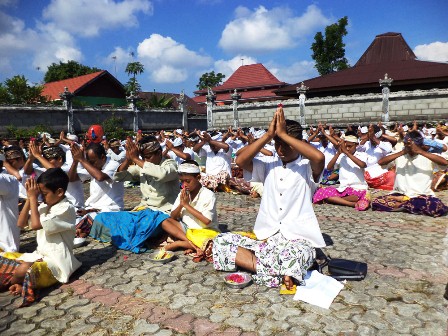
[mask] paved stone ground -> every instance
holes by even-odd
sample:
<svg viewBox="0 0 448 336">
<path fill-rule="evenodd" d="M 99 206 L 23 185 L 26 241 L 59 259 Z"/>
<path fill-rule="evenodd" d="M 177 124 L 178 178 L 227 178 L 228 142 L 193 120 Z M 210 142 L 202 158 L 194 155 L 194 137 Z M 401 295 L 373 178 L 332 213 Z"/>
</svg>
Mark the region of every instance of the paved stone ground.
<svg viewBox="0 0 448 336">
<path fill-rule="evenodd" d="M 336 244 L 325 251 L 331 256 L 366 261 L 369 266 L 368 277 L 362 282 L 348 282 L 328 311 L 293 299 L 292 296 L 280 296 L 277 290 L 252 285 L 241 290 L 227 288 L 223 281 L 223 273 L 215 272 L 211 265 L 204 262 L 196 264 L 178 251 L 176 260 L 164 265 L 152 263 L 145 254 L 138 255 L 116 249 L 112 246 L 91 240 L 88 245 L 76 250 L 76 255 L 83 263 L 82 268 L 76 272 L 69 283 L 46 290 L 39 301 L 30 307 L 16 309 L 17 300 L 4 293 L 0 293 L 0 331 L 1 335 L 154 335 L 311 335 L 445 335 L 447 326 L 447 302 L 443 298 L 444 288 L 448 280 L 448 269 L 441 263 L 447 226 L 447 217 L 437 219 L 400 213 L 357 212 L 353 209 L 321 204 L 315 208 L 323 231 L 331 236 Z M 255 220 L 259 201 L 244 196 L 219 193 L 218 198 L 219 221 L 229 230 L 250 230 Z M 27 251 L 35 249 L 35 235 L 31 231 L 22 235 L 22 248 Z M 126 205 L 130 207 L 139 201 L 139 189 L 126 189 Z M 447 203 L 448 192 L 438 194 Z"/>
</svg>

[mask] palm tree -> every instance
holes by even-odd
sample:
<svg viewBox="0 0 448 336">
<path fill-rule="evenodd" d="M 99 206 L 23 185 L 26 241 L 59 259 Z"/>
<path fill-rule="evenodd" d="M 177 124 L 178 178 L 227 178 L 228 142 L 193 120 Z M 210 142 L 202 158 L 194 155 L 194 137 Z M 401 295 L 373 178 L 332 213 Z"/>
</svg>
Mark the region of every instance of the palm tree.
<svg viewBox="0 0 448 336">
<path fill-rule="evenodd" d="M 137 81 L 136 79 L 136 75 L 144 72 L 144 65 L 139 62 L 131 62 L 127 64 L 125 71 L 129 76 L 133 75 L 133 78 L 130 79 L 127 85 L 127 89 L 128 93 L 133 92 L 135 95 L 139 90 L 140 86 Z"/>
</svg>

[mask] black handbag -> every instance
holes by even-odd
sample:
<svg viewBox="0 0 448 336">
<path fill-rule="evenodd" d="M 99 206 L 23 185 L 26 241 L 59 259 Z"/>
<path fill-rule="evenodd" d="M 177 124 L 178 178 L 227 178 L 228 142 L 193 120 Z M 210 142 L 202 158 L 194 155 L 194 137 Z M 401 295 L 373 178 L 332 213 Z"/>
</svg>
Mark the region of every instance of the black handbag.
<svg viewBox="0 0 448 336">
<path fill-rule="evenodd" d="M 367 272 L 367 263 L 350 260 L 337 258 L 329 258 L 328 263 L 328 271 L 330 276 L 338 280 L 360 281 L 366 278 Z"/>
</svg>

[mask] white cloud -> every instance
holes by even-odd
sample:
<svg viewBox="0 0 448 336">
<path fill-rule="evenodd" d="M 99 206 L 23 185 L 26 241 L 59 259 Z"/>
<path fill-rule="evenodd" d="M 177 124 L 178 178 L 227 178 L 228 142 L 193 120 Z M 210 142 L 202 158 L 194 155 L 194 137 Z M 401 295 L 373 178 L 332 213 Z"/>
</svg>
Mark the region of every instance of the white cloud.
<svg viewBox="0 0 448 336">
<path fill-rule="evenodd" d="M 318 72 L 314 67 L 314 62 L 310 61 L 300 61 L 292 64 L 288 66 L 280 66 L 273 63 L 268 62 L 265 66 L 281 81 L 291 84 L 297 83 L 318 76 Z"/>
<path fill-rule="evenodd" d="M 55 23 L 61 29 L 73 34 L 79 34 L 86 37 L 97 36 L 102 29 L 116 29 L 122 27 L 134 27 L 138 25 L 136 14 L 140 12 L 147 14 L 152 14 L 154 8 L 149 0 L 126 0 L 122 1 L 108 0 L 99 1 L 85 0 L 52 0 L 50 4 L 43 10 L 43 18 Z"/>
<path fill-rule="evenodd" d="M 226 76 L 224 80 L 228 79 L 241 65 L 248 65 L 257 63 L 256 59 L 249 56 L 243 55 L 238 55 L 233 58 L 229 60 L 218 60 L 214 62 L 214 71 L 217 73 L 221 73 L 225 75 Z"/>
<path fill-rule="evenodd" d="M 195 69 L 209 66 L 213 60 L 209 56 L 205 56 L 190 50 L 184 45 L 174 40 L 170 37 L 165 37 L 158 34 L 152 34 L 151 36 L 140 43 L 137 48 L 137 53 L 138 57 L 145 67 L 145 73 L 149 73 L 149 76 L 157 83 L 181 82 L 187 79 L 189 73 Z"/>
<path fill-rule="evenodd" d="M 160 68 L 153 71 L 151 77 L 156 83 L 177 83 L 182 82 L 186 80 L 188 76 L 186 69 L 178 69 L 170 66 L 164 65 L 163 64 Z"/>
<path fill-rule="evenodd" d="M 330 20 L 324 16 L 319 8 L 311 4 L 301 16 L 294 16 L 290 9 L 286 7 L 276 7 L 270 10 L 262 6 L 253 11 L 241 6 L 235 10 L 235 19 L 227 24 L 223 31 L 218 45 L 225 50 L 231 52 L 265 52 L 294 47 L 299 43 L 299 41 L 319 28 L 329 24 Z"/>
<path fill-rule="evenodd" d="M 415 47 L 414 52 L 420 60 L 424 60 L 440 62 L 448 62 L 448 42 L 440 42 L 439 41 L 428 44 L 419 45 Z"/>
</svg>

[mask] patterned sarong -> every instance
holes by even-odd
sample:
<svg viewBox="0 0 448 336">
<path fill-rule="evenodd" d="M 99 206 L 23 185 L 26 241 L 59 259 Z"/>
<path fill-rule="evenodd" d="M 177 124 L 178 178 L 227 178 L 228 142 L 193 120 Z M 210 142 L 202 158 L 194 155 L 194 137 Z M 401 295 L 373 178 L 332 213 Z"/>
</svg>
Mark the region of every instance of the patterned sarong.
<svg viewBox="0 0 448 336">
<path fill-rule="evenodd" d="M 416 197 L 409 198 L 399 193 L 395 193 L 383 196 L 373 199 L 372 204 L 372 210 L 381 211 L 386 211 L 390 212 L 395 211 L 404 211 L 412 214 L 425 215 L 436 217 L 442 216 L 448 212 L 448 206 L 444 205 L 440 199 L 433 196 L 424 195 L 420 195 Z M 402 200 L 398 200 L 397 197 L 402 197 Z"/>
<path fill-rule="evenodd" d="M 216 191 L 219 184 L 227 185 L 227 184 L 229 177 L 228 173 L 226 171 L 222 171 L 215 175 L 213 175 L 205 174 L 201 175 L 201 179 L 200 181 L 203 186 L 214 191 Z"/>
<path fill-rule="evenodd" d="M 306 274 L 309 267 L 313 264 L 315 256 L 315 251 L 310 242 L 304 239 L 288 240 L 279 232 L 264 241 L 255 240 L 242 235 L 231 233 L 224 233 L 217 236 L 213 242 L 213 262 L 215 270 L 230 271 L 235 271 L 236 267 L 235 260 L 238 247 L 241 247 L 253 251 L 255 255 L 256 269 L 256 274 L 252 275 L 254 282 L 260 285 L 271 287 L 278 287 L 282 284 L 283 276 L 290 276 L 297 280 L 300 284 L 304 283 L 303 279 Z"/>
<path fill-rule="evenodd" d="M 339 183 L 339 169 L 329 170 L 325 168 L 322 174 L 322 178 L 320 184 L 325 185 L 334 185 L 338 183 Z M 329 179 L 330 176 L 333 176 L 331 175 L 336 176 L 337 174 L 337 178 L 333 179 Z"/>
<path fill-rule="evenodd" d="M 31 267 L 27 272 L 25 276 L 24 280 L 22 284 L 22 291 L 21 295 L 23 299 L 20 305 L 20 307 L 28 306 L 36 300 L 37 296 L 35 292 L 35 271 L 34 273 Z M 11 284 L 10 282 L 13 275 L 16 269 L 21 263 L 18 261 L 1 256 L 0 257 L 0 288 L 8 289 Z"/>
<path fill-rule="evenodd" d="M 354 189 L 350 187 L 346 187 L 341 193 L 338 189 L 334 187 L 318 188 L 313 197 L 313 204 L 320 203 L 326 199 L 332 197 L 337 197 L 342 198 L 347 196 L 351 196 L 353 195 L 359 197 L 355 207 L 356 210 L 361 211 L 367 210 L 370 204 L 370 195 L 368 191 L 364 190 Z"/>
</svg>

